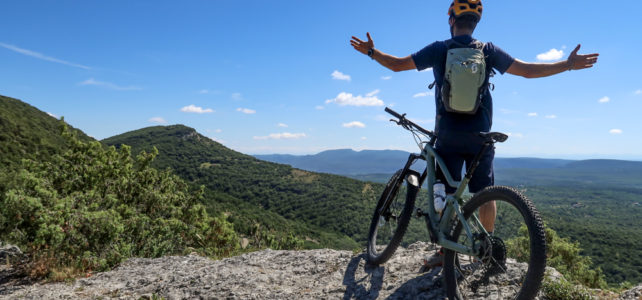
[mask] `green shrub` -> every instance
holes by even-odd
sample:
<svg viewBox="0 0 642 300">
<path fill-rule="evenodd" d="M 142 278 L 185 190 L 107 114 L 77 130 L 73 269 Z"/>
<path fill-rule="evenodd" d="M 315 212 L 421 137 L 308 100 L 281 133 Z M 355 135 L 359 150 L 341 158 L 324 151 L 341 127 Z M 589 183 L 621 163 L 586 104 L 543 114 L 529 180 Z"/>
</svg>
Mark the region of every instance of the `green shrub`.
<svg viewBox="0 0 642 300">
<path fill-rule="evenodd" d="M 204 190 L 189 191 L 187 184 L 169 171 L 159 171 L 149 166 L 157 154 L 156 148 L 151 154 L 143 152 L 134 159 L 127 145 L 117 150 L 113 147 L 105 148 L 98 142 L 83 142 L 64 128 L 63 133 L 71 149 L 61 155 L 54 155 L 49 162 L 23 160 L 23 166 L 0 202 L 0 238 L 17 244 L 32 257 L 29 271 L 33 277 L 48 276 L 56 280 L 86 272 L 107 270 L 129 257 L 158 257 L 164 255 L 197 252 L 203 255 L 218 257 L 227 256 L 238 248 L 238 237 L 224 216 L 216 217 L 208 215 L 200 201 Z"/>
<path fill-rule="evenodd" d="M 593 264 L 590 257 L 580 255 L 581 249 L 578 242 L 572 242 L 567 238 L 562 238 L 552 229 L 545 225 L 545 232 L 547 247 L 547 265 L 554 268 L 562 274 L 569 282 L 580 284 L 590 288 L 606 288 L 607 286 L 604 275 L 599 267 L 593 269 Z M 508 256 L 523 262 L 529 257 L 530 252 L 526 227 L 522 226 L 519 230 L 519 236 L 506 242 L 508 254 Z"/>
<path fill-rule="evenodd" d="M 580 285 L 575 285 L 563 279 L 555 281 L 548 279 L 544 280 L 542 287 L 542 291 L 546 299 L 553 300 L 590 300 L 594 298 L 591 293 L 587 289 Z"/>
</svg>

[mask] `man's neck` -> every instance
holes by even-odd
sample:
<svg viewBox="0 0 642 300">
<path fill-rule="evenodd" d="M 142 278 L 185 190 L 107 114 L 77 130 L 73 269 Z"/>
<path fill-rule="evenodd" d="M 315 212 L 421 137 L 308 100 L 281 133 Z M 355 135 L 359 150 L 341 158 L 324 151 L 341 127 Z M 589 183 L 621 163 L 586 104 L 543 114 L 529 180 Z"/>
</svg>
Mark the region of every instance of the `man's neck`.
<svg viewBox="0 0 642 300">
<path fill-rule="evenodd" d="M 468 29 L 460 29 L 455 27 L 454 29 L 453 27 L 453 37 L 455 36 L 466 35 L 470 35 L 472 36 L 473 31 L 472 31 Z"/>
</svg>

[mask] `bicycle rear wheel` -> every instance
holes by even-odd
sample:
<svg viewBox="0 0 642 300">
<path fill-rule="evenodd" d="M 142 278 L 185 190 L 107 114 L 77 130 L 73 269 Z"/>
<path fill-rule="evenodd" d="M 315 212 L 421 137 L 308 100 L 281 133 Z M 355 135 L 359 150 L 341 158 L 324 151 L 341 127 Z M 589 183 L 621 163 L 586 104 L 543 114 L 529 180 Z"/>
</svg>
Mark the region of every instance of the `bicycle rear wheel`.
<svg viewBox="0 0 642 300">
<path fill-rule="evenodd" d="M 546 244 L 543 224 L 539 215 L 532 203 L 522 194 L 510 187 L 495 186 L 489 187 L 474 195 L 463 207 L 463 215 L 469 222 L 475 243 L 482 245 L 477 256 L 462 255 L 450 250 L 445 251 L 444 272 L 448 297 L 452 299 L 533 299 L 537 294 L 541 285 L 546 265 Z M 486 204 L 492 205 L 493 200 L 497 209 L 497 214 L 494 231 L 490 236 L 484 234 L 477 222 L 471 221 L 473 216 L 479 219 L 479 208 Z M 470 239 L 458 221 L 451 234 L 451 239 L 459 243 L 470 244 Z"/>
<path fill-rule="evenodd" d="M 420 177 L 417 172 L 410 170 L 403 172 L 403 170 L 398 170 L 389 180 L 379 200 L 374 212 L 369 231 L 367 252 L 368 254 L 368 262 L 377 265 L 386 262 L 395 252 L 402 240 L 407 228 L 413 212 L 415 200 L 419 187 L 409 184 L 404 184 L 408 176 L 416 176 L 416 180 Z M 402 195 L 405 188 L 406 196 Z"/>
</svg>

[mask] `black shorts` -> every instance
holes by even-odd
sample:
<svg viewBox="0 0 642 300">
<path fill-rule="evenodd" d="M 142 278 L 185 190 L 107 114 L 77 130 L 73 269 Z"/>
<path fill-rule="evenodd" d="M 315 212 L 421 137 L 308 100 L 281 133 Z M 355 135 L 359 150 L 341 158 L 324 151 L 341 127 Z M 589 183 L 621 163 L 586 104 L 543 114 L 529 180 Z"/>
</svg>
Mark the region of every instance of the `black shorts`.
<svg viewBox="0 0 642 300">
<path fill-rule="evenodd" d="M 464 174 L 483 145 L 483 139 L 476 133 L 444 133 L 442 132 L 437 140 L 435 148 L 436 152 L 444 161 L 451 176 L 457 181 L 461 181 L 463 171 Z M 493 169 L 494 147 L 489 147 L 481 159 L 468 185 L 470 193 L 480 192 L 483 188 L 494 185 L 494 173 Z M 437 171 L 436 178 L 445 183 L 445 177 L 438 166 Z M 456 192 L 456 187 L 451 187 L 446 183 L 446 192 L 450 194 Z M 466 167 L 465 171 L 461 169 L 465 162 Z"/>
</svg>

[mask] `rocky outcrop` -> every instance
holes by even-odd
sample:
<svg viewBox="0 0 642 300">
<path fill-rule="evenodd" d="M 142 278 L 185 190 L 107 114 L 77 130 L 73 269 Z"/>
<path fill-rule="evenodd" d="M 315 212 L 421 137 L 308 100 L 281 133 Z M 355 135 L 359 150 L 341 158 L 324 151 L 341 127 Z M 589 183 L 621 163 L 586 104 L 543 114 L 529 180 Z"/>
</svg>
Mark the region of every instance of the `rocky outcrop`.
<svg viewBox="0 0 642 300">
<path fill-rule="evenodd" d="M 422 272 L 420 263 L 425 255 L 430 255 L 434 250 L 424 243 L 415 243 L 406 249 L 400 248 L 392 259 L 382 266 L 371 266 L 366 264 L 364 254 L 325 249 L 301 251 L 284 251 L 264 250 L 216 261 L 195 255 L 166 257 L 155 259 L 136 258 L 128 260 L 112 271 L 97 274 L 89 278 L 79 279 L 72 283 L 24 284 L 0 284 L 0 299 L 148 299 L 159 297 L 167 299 L 444 299 L 445 295 L 439 268 L 426 272 Z M 636 291 L 632 290 L 629 299 L 637 299 L 642 286 Z"/>
</svg>

